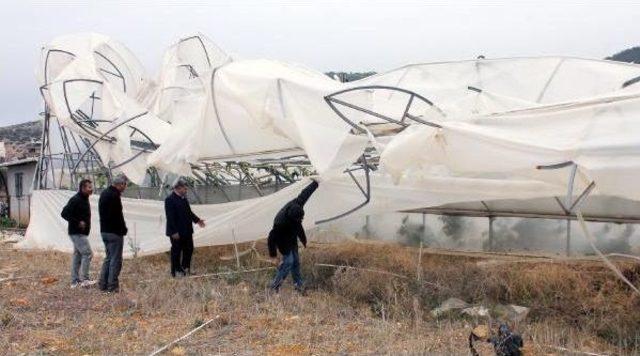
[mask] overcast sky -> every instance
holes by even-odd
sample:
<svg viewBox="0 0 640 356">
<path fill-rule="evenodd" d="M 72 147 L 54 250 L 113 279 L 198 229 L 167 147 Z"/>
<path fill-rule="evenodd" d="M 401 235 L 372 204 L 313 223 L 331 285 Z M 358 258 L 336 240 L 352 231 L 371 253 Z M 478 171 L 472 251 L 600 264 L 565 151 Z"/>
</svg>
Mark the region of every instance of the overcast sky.
<svg viewBox="0 0 640 356">
<path fill-rule="evenodd" d="M 160 1 L 41 1 L 3 0 L 0 12 L 0 125 L 33 120 L 42 109 L 34 73 L 39 60 L 39 49 L 56 36 L 79 31 L 91 31 L 110 35 L 130 48 L 154 76 L 157 72 L 164 48 L 180 37 L 196 31 L 206 34 L 228 52 L 243 58 L 268 58 L 301 63 L 318 70 L 383 71 L 409 63 L 474 58 L 483 53 L 487 58 L 540 55 L 568 55 L 593 58 L 602 58 L 632 46 L 640 45 L 640 1 L 566 2 L 557 0 L 520 2 L 438 1 L 185 1 L 176 2 Z"/>
</svg>

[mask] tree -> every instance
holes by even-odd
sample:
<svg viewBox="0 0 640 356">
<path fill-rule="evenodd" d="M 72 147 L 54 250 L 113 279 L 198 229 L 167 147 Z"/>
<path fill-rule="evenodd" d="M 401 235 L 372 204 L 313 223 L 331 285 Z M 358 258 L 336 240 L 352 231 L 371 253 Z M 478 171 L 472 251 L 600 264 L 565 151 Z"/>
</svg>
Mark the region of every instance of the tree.
<svg viewBox="0 0 640 356">
<path fill-rule="evenodd" d="M 635 63 L 640 63 L 640 46 L 638 47 L 633 47 L 622 51 L 612 56 L 606 58 L 606 59 L 615 61 Z"/>
</svg>

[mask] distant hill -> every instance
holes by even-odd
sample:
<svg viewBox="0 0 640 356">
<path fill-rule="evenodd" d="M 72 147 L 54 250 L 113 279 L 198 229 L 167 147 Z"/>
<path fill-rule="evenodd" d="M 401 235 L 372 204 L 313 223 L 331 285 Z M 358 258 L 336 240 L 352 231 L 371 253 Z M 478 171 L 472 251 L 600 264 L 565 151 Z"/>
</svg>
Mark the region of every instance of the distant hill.
<svg viewBox="0 0 640 356">
<path fill-rule="evenodd" d="M 37 157 L 40 152 L 42 129 L 42 121 L 33 121 L 14 125 L 0 127 L 0 162 L 12 161 L 22 159 L 29 157 Z"/>
<path fill-rule="evenodd" d="M 636 63 L 640 64 L 640 46 L 624 50 L 605 59 L 618 61 L 623 62 Z"/>
<path fill-rule="evenodd" d="M 372 71 L 370 72 L 337 72 L 331 71 L 331 72 L 324 73 L 330 77 L 336 79 L 334 78 L 339 78 L 341 82 L 349 82 L 357 80 L 371 76 L 376 74 L 377 73 Z"/>
</svg>

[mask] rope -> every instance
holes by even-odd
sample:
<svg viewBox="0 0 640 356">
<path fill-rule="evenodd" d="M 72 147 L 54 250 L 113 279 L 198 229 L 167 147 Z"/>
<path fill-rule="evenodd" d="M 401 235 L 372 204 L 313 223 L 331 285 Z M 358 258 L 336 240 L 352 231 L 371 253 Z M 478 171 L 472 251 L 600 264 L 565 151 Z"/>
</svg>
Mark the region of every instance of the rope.
<svg viewBox="0 0 640 356">
<path fill-rule="evenodd" d="M 617 257 L 627 258 L 632 259 L 639 261 L 640 261 L 640 257 L 632 255 L 617 253 L 611 253 L 606 255 L 606 256 Z"/>
<path fill-rule="evenodd" d="M 275 267 L 265 267 L 263 268 L 259 268 L 247 270 L 237 271 L 233 271 L 214 273 L 198 275 L 190 276 L 189 276 L 185 278 L 191 279 L 198 278 L 202 278 L 216 276 L 227 275 L 245 273 L 263 271 L 275 269 Z"/>
<path fill-rule="evenodd" d="M 262 268 L 251 269 L 247 270 L 235 271 L 222 272 L 205 274 L 183 277 L 183 279 L 192 279 L 209 277 L 213 277 L 227 275 L 256 272 L 268 270 L 275 269 L 275 267 L 266 267 Z M 150 282 L 164 280 L 164 278 L 156 278 L 152 279 L 148 279 L 139 282 L 141 283 L 145 282 Z"/>
<path fill-rule="evenodd" d="M 339 265 L 328 264 L 316 263 L 315 266 L 325 267 L 342 268 L 348 269 L 359 270 L 368 272 L 384 274 L 393 276 L 399 278 L 406 279 L 410 279 L 409 277 L 402 275 L 396 274 L 391 272 L 379 270 L 364 268 L 360 268 L 351 266 Z"/>
<path fill-rule="evenodd" d="M 584 234 L 592 248 L 596 253 L 611 270 L 635 292 L 640 296 L 640 290 L 628 280 L 618 268 L 597 248 L 595 243 L 596 241 L 594 237 L 591 234 L 582 215 L 581 211 L 577 211 L 576 214 L 577 217 Z"/>
<path fill-rule="evenodd" d="M 609 356 L 608 354 L 604 354 L 588 352 L 584 351 L 573 350 L 566 348 L 558 346 L 550 345 L 541 345 L 548 348 L 554 349 L 558 351 L 567 352 L 573 354 L 577 354 L 591 356 Z"/>
</svg>

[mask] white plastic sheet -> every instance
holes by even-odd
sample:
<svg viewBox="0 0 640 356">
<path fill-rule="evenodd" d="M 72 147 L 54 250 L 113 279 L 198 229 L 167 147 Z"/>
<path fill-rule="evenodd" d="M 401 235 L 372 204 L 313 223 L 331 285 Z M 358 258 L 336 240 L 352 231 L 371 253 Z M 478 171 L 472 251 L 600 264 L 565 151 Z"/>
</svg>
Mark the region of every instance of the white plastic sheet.
<svg viewBox="0 0 640 356">
<path fill-rule="evenodd" d="M 503 180 L 436 177 L 424 180 L 406 181 L 398 187 L 386 177 L 373 175 L 372 198 L 370 203 L 356 212 L 356 216 L 467 201 L 499 199 L 515 197 L 524 199 L 562 193 L 563 187 L 527 180 Z M 206 229 L 195 228 L 194 241 L 196 246 L 226 245 L 266 238 L 276 213 L 287 202 L 295 197 L 310 181 L 306 179 L 276 193 L 264 197 L 229 203 L 191 206 L 195 213 L 207 222 Z M 24 239 L 17 247 L 27 249 L 46 249 L 72 252 L 72 244 L 66 233 L 66 223 L 60 216 L 60 211 L 74 192 L 59 190 L 38 190 L 33 193 L 31 207 L 31 221 Z M 167 251 L 170 247 L 169 238 L 165 236 L 165 221 L 163 201 L 123 198 L 124 213 L 129 232 L 125 242 L 124 256 L 131 257 L 136 253 L 140 256 Z M 304 223 L 306 228 L 314 227 L 317 221 L 331 217 L 360 203 L 363 198 L 359 191 L 354 190 L 349 178 L 339 178 L 321 182 L 320 187 L 307 203 Z M 94 195 L 90 201 L 92 209 L 92 231 L 89 239 L 94 250 L 102 252 L 104 248 L 99 233 L 99 215 L 97 209 L 98 197 Z"/>
<path fill-rule="evenodd" d="M 186 176 L 191 174 L 191 164 L 206 161 L 248 161 L 304 153 L 324 181 L 308 205 L 306 225 L 342 213 L 361 203 L 365 197 L 343 172 L 370 146 L 380 155 L 380 169 L 371 176 L 371 201 L 354 214 L 369 214 L 494 199 L 523 199 L 566 194 L 570 174 L 566 169 L 540 170 L 537 166 L 573 162 L 578 168 L 574 193 L 595 182 L 595 193 L 640 200 L 640 190 L 634 180 L 640 171 L 640 66 L 605 61 L 558 57 L 496 59 L 411 65 L 355 82 L 339 83 L 318 72 L 293 64 L 269 60 L 234 61 L 202 35 L 187 37 L 168 49 L 158 81 L 151 80 L 128 49 L 103 35 L 87 34 L 62 37 L 44 49 L 40 79 L 46 104 L 63 126 L 92 142 L 100 157 L 140 183 L 149 167 Z M 208 222 L 207 228 L 196 233 L 196 245 L 230 244 L 264 237 L 277 210 L 301 189 L 302 182 L 273 195 L 234 203 L 194 207 Z M 59 211 L 70 193 L 59 191 L 36 191 L 33 196 L 32 223 L 22 246 L 70 250 Z M 169 243 L 163 232 L 162 202 L 126 199 L 125 210 L 133 241 L 143 255 L 167 250 Z M 408 127 L 385 123 L 382 115 L 413 124 Z M 94 221 L 93 247 L 101 246 Z M 326 98 L 331 97 L 344 101 L 332 108 Z M 354 126 L 367 128 L 367 135 L 354 132 Z M 141 150 L 140 142 L 154 145 Z M 433 126 L 418 123 L 419 119 Z"/>
</svg>

